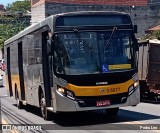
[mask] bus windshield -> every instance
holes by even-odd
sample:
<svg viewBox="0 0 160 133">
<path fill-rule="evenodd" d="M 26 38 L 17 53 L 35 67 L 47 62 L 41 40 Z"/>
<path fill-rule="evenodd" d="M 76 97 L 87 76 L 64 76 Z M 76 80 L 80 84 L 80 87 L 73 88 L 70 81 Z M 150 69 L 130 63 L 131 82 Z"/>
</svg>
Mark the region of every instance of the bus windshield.
<svg viewBox="0 0 160 133">
<path fill-rule="evenodd" d="M 54 38 L 55 42 L 54 52 L 55 66 L 54 66 L 56 73 L 60 74 L 73 75 L 90 74 L 103 73 L 107 73 L 117 71 L 121 71 L 133 69 L 135 64 L 135 57 L 134 59 L 135 54 L 133 38 L 133 34 L 132 31 L 122 30 L 117 30 L 113 29 L 112 31 L 84 31 L 59 33 L 55 34 Z"/>
</svg>

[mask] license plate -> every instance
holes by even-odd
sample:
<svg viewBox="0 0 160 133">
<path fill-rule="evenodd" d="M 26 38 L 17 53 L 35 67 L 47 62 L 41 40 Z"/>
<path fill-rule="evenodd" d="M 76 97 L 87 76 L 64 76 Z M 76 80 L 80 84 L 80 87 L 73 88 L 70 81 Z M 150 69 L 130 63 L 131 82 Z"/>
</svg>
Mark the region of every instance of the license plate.
<svg viewBox="0 0 160 133">
<path fill-rule="evenodd" d="M 102 100 L 100 101 L 96 101 L 96 106 L 106 106 L 111 105 L 111 101 L 109 100 Z"/>
</svg>

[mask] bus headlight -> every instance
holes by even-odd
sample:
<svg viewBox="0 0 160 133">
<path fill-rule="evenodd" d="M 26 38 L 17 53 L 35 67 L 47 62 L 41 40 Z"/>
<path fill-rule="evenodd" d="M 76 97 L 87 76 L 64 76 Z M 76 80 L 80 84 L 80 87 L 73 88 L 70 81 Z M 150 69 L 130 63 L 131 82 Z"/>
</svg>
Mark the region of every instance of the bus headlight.
<svg viewBox="0 0 160 133">
<path fill-rule="evenodd" d="M 67 93 L 66 92 L 67 96 L 67 97 L 73 100 L 74 100 L 74 96 L 73 92 L 72 92 L 68 90 L 66 91 Z"/>
<path fill-rule="evenodd" d="M 129 95 L 130 95 L 134 92 L 136 88 L 139 84 L 139 81 L 138 81 L 134 82 L 134 83 L 131 87 L 130 85 L 129 91 Z"/>
<path fill-rule="evenodd" d="M 65 93 L 65 89 L 63 88 L 58 88 L 57 91 L 64 95 Z"/>
<path fill-rule="evenodd" d="M 133 86 L 133 84 L 129 89 L 129 95 L 131 95 L 134 91 L 135 90 Z"/>
<path fill-rule="evenodd" d="M 71 91 L 61 87 L 57 87 L 57 91 L 64 96 L 65 96 L 73 100 L 76 99 L 74 97 L 74 93 Z"/>
<path fill-rule="evenodd" d="M 139 81 L 137 81 L 133 84 L 134 88 L 135 88 L 139 85 Z"/>
</svg>

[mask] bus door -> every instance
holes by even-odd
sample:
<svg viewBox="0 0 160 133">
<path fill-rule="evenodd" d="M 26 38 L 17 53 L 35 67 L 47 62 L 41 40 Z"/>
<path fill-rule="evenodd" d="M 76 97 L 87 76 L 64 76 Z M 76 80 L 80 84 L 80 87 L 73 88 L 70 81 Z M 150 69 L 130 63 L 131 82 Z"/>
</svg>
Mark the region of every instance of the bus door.
<svg viewBox="0 0 160 133">
<path fill-rule="evenodd" d="M 50 48 L 49 45 L 50 45 L 49 42 L 50 44 L 48 37 L 49 39 L 48 35 L 48 31 L 44 32 L 42 34 L 42 53 L 43 69 L 43 74 L 44 86 L 44 90 L 46 102 L 46 106 L 48 107 L 51 106 L 51 87 L 53 87 L 53 78 L 52 63 L 52 58 L 53 58 L 49 51 L 50 51 L 49 48 Z"/>
<path fill-rule="evenodd" d="M 19 87 L 21 94 L 21 100 L 25 100 L 25 93 L 24 80 L 23 67 L 23 59 L 22 46 L 22 42 L 19 42 L 18 45 L 18 61 L 19 75 L 20 85 L 20 89 Z"/>
<path fill-rule="evenodd" d="M 8 86 L 9 84 L 8 88 L 9 86 L 9 92 L 10 96 L 13 96 L 12 83 L 11 74 L 10 61 L 10 47 L 8 47 L 7 50 L 7 70 L 8 80 L 7 78 L 8 82 Z"/>
</svg>

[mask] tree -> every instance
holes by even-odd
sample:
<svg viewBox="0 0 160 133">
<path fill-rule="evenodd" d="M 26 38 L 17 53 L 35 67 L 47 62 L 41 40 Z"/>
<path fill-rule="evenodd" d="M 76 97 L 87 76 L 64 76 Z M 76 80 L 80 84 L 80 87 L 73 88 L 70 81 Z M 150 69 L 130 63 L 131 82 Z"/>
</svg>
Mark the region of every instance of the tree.
<svg viewBox="0 0 160 133">
<path fill-rule="evenodd" d="M 31 4 L 30 0 L 26 0 L 22 1 L 18 1 L 11 3 L 13 4 L 7 4 L 9 5 L 5 8 L 9 11 L 13 11 L 11 12 L 18 11 L 23 12 L 24 13 L 31 10 Z"/>
<path fill-rule="evenodd" d="M 4 42 L 8 39 L 15 35 L 22 30 L 28 26 L 25 21 L 25 20 L 20 19 L 19 16 L 20 15 L 11 15 L 13 17 L 5 16 L 0 16 L 0 48 L 3 48 L 4 46 Z M 13 14 L 18 11 L 19 12 L 25 13 L 31 9 L 31 5 L 30 0 L 25 0 L 23 1 L 17 1 L 11 4 L 8 4 L 7 8 L 6 6 L 6 12 L 11 12 L 11 14 L 13 13 Z"/>
<path fill-rule="evenodd" d="M 1 30 L 0 35 L 0 48 L 3 48 L 4 47 L 4 43 L 5 41 L 13 36 L 22 30 L 26 27 L 26 25 L 20 21 L 19 21 L 15 18 L 10 18 L 2 17 L 0 18 L 3 22 L 4 20 L 4 23 L 0 24 L 0 32 Z"/>
<path fill-rule="evenodd" d="M 160 31 L 158 30 L 156 31 L 151 31 L 146 34 L 141 40 L 152 39 L 159 39 L 160 41 Z"/>
</svg>

